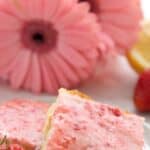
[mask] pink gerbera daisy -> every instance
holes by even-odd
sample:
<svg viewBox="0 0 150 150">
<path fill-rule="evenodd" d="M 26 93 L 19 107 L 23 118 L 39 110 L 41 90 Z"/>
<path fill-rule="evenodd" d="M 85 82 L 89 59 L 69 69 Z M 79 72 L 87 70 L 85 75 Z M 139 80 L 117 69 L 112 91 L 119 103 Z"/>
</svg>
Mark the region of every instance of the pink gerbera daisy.
<svg viewBox="0 0 150 150">
<path fill-rule="evenodd" d="M 140 21 L 142 17 L 142 12 L 140 6 L 140 0 L 78 0 L 81 1 L 86 1 L 90 3 L 91 7 L 91 11 L 97 14 L 98 20 L 103 30 L 106 35 L 107 36 L 113 40 L 114 44 L 117 47 L 115 48 L 120 54 L 120 52 L 123 53 L 130 49 L 136 41 L 138 37 L 138 33 L 140 26 Z"/>
<path fill-rule="evenodd" d="M 70 88 L 77 85 L 88 78 L 92 74 L 97 58 L 97 45 L 99 42 L 97 36 L 98 27 L 96 18 L 93 14 L 89 12 L 89 6 L 86 2 L 79 3 L 75 0 L 1 0 L 0 3 L 0 70 L 0 76 L 3 77 L 11 83 L 14 88 L 20 88 L 20 87 L 37 92 L 44 91 L 52 93 L 56 92 L 58 88 L 63 87 Z"/>
</svg>

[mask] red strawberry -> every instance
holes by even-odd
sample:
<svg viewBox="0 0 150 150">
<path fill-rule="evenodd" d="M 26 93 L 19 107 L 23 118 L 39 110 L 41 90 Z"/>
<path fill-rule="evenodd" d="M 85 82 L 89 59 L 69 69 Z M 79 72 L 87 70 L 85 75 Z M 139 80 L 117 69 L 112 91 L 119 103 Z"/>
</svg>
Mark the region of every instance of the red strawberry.
<svg viewBox="0 0 150 150">
<path fill-rule="evenodd" d="M 150 112 L 150 70 L 147 71 L 143 72 L 145 73 L 142 73 L 139 79 L 135 90 L 134 101 L 136 106 L 139 111 L 144 112 Z"/>
</svg>

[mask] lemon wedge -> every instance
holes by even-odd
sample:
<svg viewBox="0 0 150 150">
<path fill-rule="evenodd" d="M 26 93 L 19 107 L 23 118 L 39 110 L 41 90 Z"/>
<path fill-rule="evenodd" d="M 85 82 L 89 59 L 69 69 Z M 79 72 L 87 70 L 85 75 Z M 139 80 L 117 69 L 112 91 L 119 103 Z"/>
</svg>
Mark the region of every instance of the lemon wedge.
<svg viewBox="0 0 150 150">
<path fill-rule="evenodd" d="M 144 22 L 143 25 L 143 29 L 141 33 L 140 34 L 140 39 L 139 41 L 132 50 L 128 53 L 127 57 L 130 63 L 135 70 L 140 73 L 147 69 L 150 69 L 150 22 Z"/>
</svg>

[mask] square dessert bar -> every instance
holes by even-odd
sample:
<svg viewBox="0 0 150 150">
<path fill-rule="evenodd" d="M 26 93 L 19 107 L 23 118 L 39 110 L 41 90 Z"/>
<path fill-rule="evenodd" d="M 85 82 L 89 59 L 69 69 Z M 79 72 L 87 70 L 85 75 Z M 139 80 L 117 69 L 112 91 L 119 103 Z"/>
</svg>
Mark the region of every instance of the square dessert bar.
<svg viewBox="0 0 150 150">
<path fill-rule="evenodd" d="M 92 99 L 76 91 L 69 91 L 62 89 L 59 92 L 56 103 L 50 108 L 45 127 L 44 132 L 45 130 L 45 140 L 43 146 L 43 150 L 143 150 L 144 143 L 143 130 L 143 123 L 144 119 L 135 115 L 128 113 L 124 112 L 120 109 L 93 101 Z"/>
</svg>

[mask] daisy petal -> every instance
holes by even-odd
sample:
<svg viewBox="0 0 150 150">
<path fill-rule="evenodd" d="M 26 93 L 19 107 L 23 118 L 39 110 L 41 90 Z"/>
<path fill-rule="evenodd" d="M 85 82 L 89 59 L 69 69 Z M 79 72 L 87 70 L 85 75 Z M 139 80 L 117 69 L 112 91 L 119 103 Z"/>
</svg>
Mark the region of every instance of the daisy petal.
<svg viewBox="0 0 150 150">
<path fill-rule="evenodd" d="M 31 68 L 32 66 L 31 79 L 32 87 L 31 88 L 34 92 L 39 93 L 40 92 L 42 88 L 42 84 L 41 79 L 42 81 L 41 76 L 41 71 L 40 67 L 39 56 L 37 54 L 33 53 L 32 55 Z"/>
<path fill-rule="evenodd" d="M 106 32 L 107 30 L 107 32 L 116 42 L 118 44 L 122 47 L 125 47 L 130 48 L 131 45 L 136 41 L 137 35 L 138 34 L 131 34 L 129 38 L 128 32 L 122 31 L 121 29 L 114 26 L 110 24 L 108 25 L 109 24 L 104 24 L 103 22 L 103 27 Z M 129 29 L 126 30 L 129 31 Z M 133 33 L 132 29 L 131 30 Z"/>
<path fill-rule="evenodd" d="M 69 62 L 67 63 L 74 68 L 78 76 L 79 75 L 81 79 L 82 77 L 82 80 L 85 80 L 87 77 L 89 73 L 88 73 L 89 71 L 87 69 L 89 65 L 87 62 L 85 63 L 78 62 L 78 61 L 77 57 L 76 59 L 74 53 L 71 53 L 71 51 L 75 51 L 71 48 L 65 47 L 63 47 L 63 50 L 67 50 L 65 51 L 58 51 L 62 57 L 67 61 L 65 62 Z M 82 55 L 79 56 L 82 57 Z M 69 54 L 68 52 L 69 50 Z M 83 57 L 82 59 L 84 59 Z M 69 55 L 66 55 L 67 54 Z M 73 59 L 70 59 L 71 58 Z"/>
<path fill-rule="evenodd" d="M 79 34 L 80 29 L 79 31 L 66 31 L 66 33 L 62 35 L 65 36 L 64 42 L 70 44 L 70 46 L 74 47 L 75 48 L 80 49 L 81 51 L 85 49 L 89 50 L 89 49 L 91 50 L 95 44 L 94 41 L 95 43 L 95 39 L 93 42 L 93 38 L 90 38 L 90 34 L 87 33 L 89 32 L 85 32 L 85 33 L 81 31 Z M 82 44 L 82 43 L 86 43 L 87 44 Z M 92 34 L 91 37 L 93 37 Z M 80 37 L 81 39 L 78 38 Z M 96 36 L 95 37 L 96 39 Z M 62 39 L 63 41 L 63 38 Z"/>
<path fill-rule="evenodd" d="M 59 2 L 58 6 L 59 4 L 59 9 L 56 9 L 56 10 L 52 17 L 51 16 L 53 23 L 54 21 L 57 25 L 57 23 L 59 20 L 59 19 L 68 14 L 69 10 L 70 12 L 74 6 L 77 2 L 74 1 L 76 0 L 63 0 L 59 1 Z"/>
<path fill-rule="evenodd" d="M 48 19 L 54 20 L 52 18 L 53 16 L 56 12 L 59 7 L 58 7 L 60 3 L 60 0 L 50 1 L 52 0 L 43 0 L 44 4 L 43 15 L 44 20 L 50 20 Z"/>
<path fill-rule="evenodd" d="M 31 58 L 29 62 L 30 66 L 31 67 L 29 67 L 25 78 L 24 83 L 22 86 L 23 87 L 27 90 L 31 90 L 32 84 L 31 80 L 32 82 L 31 75 L 32 71 L 31 64 L 31 60 L 32 62 Z"/>
<path fill-rule="evenodd" d="M 2 72 L 2 75 L 5 71 L 3 70 L 10 70 L 7 68 L 12 68 L 10 67 L 11 65 L 9 64 L 13 64 L 11 62 L 18 56 L 15 54 L 19 54 L 20 46 L 19 44 L 14 45 L 17 47 L 11 47 L 11 49 L 7 48 L 2 50 L 4 51 L 1 51 L 0 56 L 1 60 L 0 58 L 0 75 Z"/>
<path fill-rule="evenodd" d="M 16 43 L 18 46 L 20 36 L 16 33 L 18 32 L 10 31 L 0 31 L 0 48 L 3 49 L 4 52 L 4 48 L 5 49 L 15 46 Z"/>
<path fill-rule="evenodd" d="M 102 12 L 101 21 L 108 24 L 112 24 L 118 26 L 120 26 L 125 27 L 123 26 L 127 27 L 130 27 L 135 26 L 135 21 L 138 19 L 133 16 L 131 15 L 133 14 L 120 14 L 122 13 L 118 14 L 117 12 L 113 13 L 105 13 L 103 14 Z M 114 19 L 115 18 L 117 19 Z M 120 21 L 121 20 L 123 21 Z"/>
<path fill-rule="evenodd" d="M 128 5 L 128 3 L 131 3 L 127 0 L 121 0 L 123 1 L 117 0 L 100 0 L 100 8 L 103 12 L 105 10 L 106 11 L 115 10 L 119 10 L 127 7 Z"/>
<path fill-rule="evenodd" d="M 22 21 L 25 15 L 24 10 L 23 12 L 22 8 L 20 4 L 20 1 L 16 0 L 1 0 L 0 4 L 1 8 L 0 11 L 3 12 L 4 12 L 21 21 Z"/>
<path fill-rule="evenodd" d="M 24 82 L 26 75 L 27 74 L 30 63 L 29 63 L 31 58 L 30 53 L 29 51 L 23 51 L 18 55 L 18 59 L 16 61 L 16 66 L 13 67 L 17 68 L 16 71 L 15 71 L 11 73 L 11 78 L 10 76 L 11 80 L 11 83 L 14 88 L 18 88 L 21 87 Z M 22 59 L 23 58 L 25 59 Z"/>
<path fill-rule="evenodd" d="M 68 58 L 69 60 L 71 57 L 72 62 L 76 63 L 77 65 L 83 67 L 81 66 L 86 66 L 88 62 L 87 62 L 86 58 L 79 53 L 79 51 L 77 51 L 70 47 L 66 47 L 64 46 L 64 48 L 60 49 L 59 47 L 59 53 Z M 63 45 L 61 45 L 62 46 L 63 48 Z"/>
<path fill-rule="evenodd" d="M 59 84 L 59 87 L 64 87 L 69 88 L 70 84 L 69 86 L 69 82 L 66 78 L 66 75 L 64 74 L 62 70 L 64 69 L 62 68 L 60 63 L 59 65 L 57 61 L 53 56 L 53 52 L 51 52 L 51 59 L 48 60 L 56 77 Z"/>
<path fill-rule="evenodd" d="M 42 16 L 43 12 L 44 4 L 43 0 L 23 0 L 18 2 L 21 9 L 27 17 L 26 19 L 43 19 L 43 14 Z"/>
<path fill-rule="evenodd" d="M 1 69 L 0 73 L 3 75 L 8 75 L 10 79 L 11 82 L 11 75 L 12 71 L 16 68 L 17 65 L 20 60 L 20 54 L 22 53 L 20 53 L 16 56 L 12 57 L 12 60 L 10 60 L 6 63 L 8 64 L 3 65 L 3 67 Z"/>
<path fill-rule="evenodd" d="M 51 93 L 52 91 L 52 93 L 56 93 L 56 91 L 58 88 L 58 84 L 54 75 L 49 64 L 48 63 L 45 57 L 43 58 L 41 58 L 41 63 L 42 75 L 43 83 L 45 90 Z"/>
<path fill-rule="evenodd" d="M 59 65 L 60 63 L 62 67 L 63 65 L 63 70 L 62 70 L 66 76 L 66 77 L 70 82 L 74 84 L 78 84 L 79 80 L 78 76 L 74 73 L 77 73 L 72 69 L 74 68 L 71 68 L 69 64 L 67 64 L 65 60 L 64 61 L 63 57 L 60 57 L 62 56 L 58 53 L 54 53 L 53 58 L 54 56 L 55 61 L 56 59 Z"/>
<path fill-rule="evenodd" d="M 21 21 L 19 20 L 15 17 L 8 14 L 4 12 L 0 12 L 0 21 L 1 19 L 0 27 L 0 31 L 5 31 L 3 30 L 10 31 L 15 31 L 20 29 L 21 25 Z"/>
<path fill-rule="evenodd" d="M 89 9 L 89 5 L 87 3 L 83 3 L 79 5 L 78 5 L 72 9 L 71 10 L 70 12 L 69 12 L 58 20 L 58 23 L 63 25 L 63 26 L 67 24 L 67 25 L 74 24 L 74 23 L 79 21 L 83 19 L 86 15 Z M 82 10 L 86 10 L 85 11 L 81 11 Z M 78 14 L 79 11 L 81 12 L 79 13 Z"/>
</svg>

